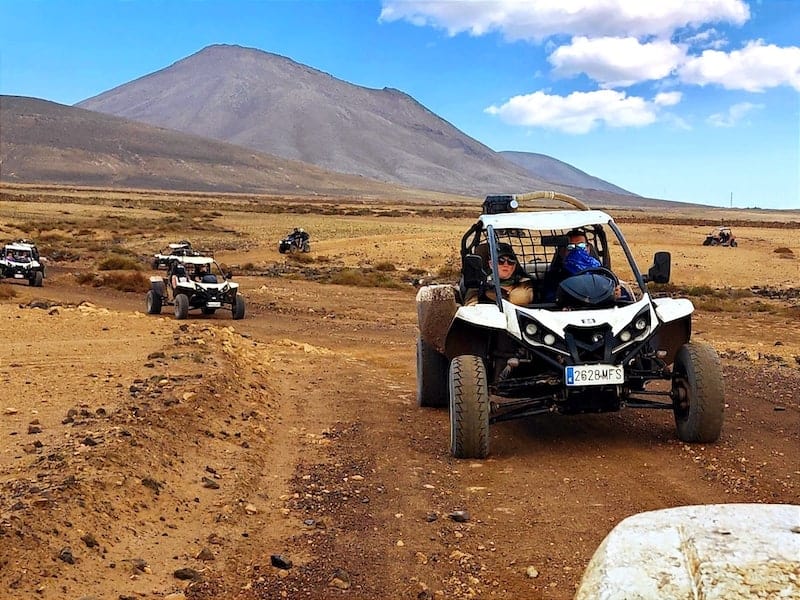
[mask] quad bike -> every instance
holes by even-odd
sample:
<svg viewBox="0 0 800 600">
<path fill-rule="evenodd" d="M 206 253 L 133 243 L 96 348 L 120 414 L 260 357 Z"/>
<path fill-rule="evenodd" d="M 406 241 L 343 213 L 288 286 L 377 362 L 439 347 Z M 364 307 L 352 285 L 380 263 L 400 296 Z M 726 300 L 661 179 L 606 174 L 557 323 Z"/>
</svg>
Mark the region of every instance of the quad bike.
<svg viewBox="0 0 800 600">
<path fill-rule="evenodd" d="M 311 249 L 309 239 L 309 234 L 302 229 L 296 229 L 280 241 L 278 250 L 281 254 L 301 252 L 308 253 Z"/>
<path fill-rule="evenodd" d="M 547 191 L 521 195 L 489 196 L 484 203 L 483 213 L 461 238 L 461 276 L 458 285 L 438 284 L 421 287 L 416 296 L 419 331 L 417 342 L 417 396 L 420 407 L 450 407 L 450 451 L 455 458 L 485 458 L 490 452 L 490 424 L 534 415 L 615 412 L 629 407 L 672 411 L 679 440 L 705 444 L 719 439 L 725 402 L 722 372 L 718 355 L 711 345 L 691 340 L 693 304 L 687 299 L 657 296 L 648 289 L 648 282 L 669 283 L 671 266 L 669 252 L 657 252 L 646 274 L 639 271 L 630 249 L 612 217 L 562 193 Z M 501 285 L 491 274 L 498 273 L 499 246 L 511 245 L 534 290 L 533 303 L 519 306 L 503 297 Z M 555 276 L 576 230 L 586 237 L 601 266 L 577 273 Z M 558 209 L 515 211 L 521 202 L 560 202 Z M 629 294 L 616 294 L 624 282 Z M 612 272 L 612 257 L 620 259 Z M 668 386 L 649 386 L 666 381 Z"/>
<path fill-rule="evenodd" d="M 728 227 L 717 227 L 708 234 L 703 242 L 703 246 L 715 246 L 736 247 L 738 243 L 730 228 Z"/>
</svg>

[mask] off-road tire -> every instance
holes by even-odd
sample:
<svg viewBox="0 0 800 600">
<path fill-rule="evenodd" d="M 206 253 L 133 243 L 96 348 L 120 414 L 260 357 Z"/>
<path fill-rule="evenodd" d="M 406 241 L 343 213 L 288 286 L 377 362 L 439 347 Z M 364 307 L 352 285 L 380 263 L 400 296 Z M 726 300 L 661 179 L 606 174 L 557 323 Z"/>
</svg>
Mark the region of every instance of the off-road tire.
<svg viewBox="0 0 800 600">
<path fill-rule="evenodd" d="M 181 320 L 188 318 L 189 308 L 189 299 L 187 295 L 182 293 L 175 296 L 175 308 L 174 313 L 176 319 Z"/>
<path fill-rule="evenodd" d="M 417 398 L 419 407 L 444 407 L 448 405 L 448 369 L 449 363 L 448 359 L 434 348 L 418 334 L 416 350 L 417 384 Z"/>
<path fill-rule="evenodd" d="M 724 414 L 724 387 L 723 376 L 719 357 L 713 347 L 707 344 L 692 342 L 680 346 L 674 361 L 672 381 L 673 407 L 678 437 L 681 441 L 691 443 L 708 443 L 716 441 L 720 437 Z"/>
<path fill-rule="evenodd" d="M 712 239 L 710 238 L 706 238 L 703 242 L 702 246 L 708 246 L 712 244 Z"/>
<path fill-rule="evenodd" d="M 162 307 L 162 299 L 160 295 L 156 291 L 151 289 L 147 292 L 146 299 L 146 306 L 148 314 L 160 314 Z"/>
<path fill-rule="evenodd" d="M 738 242 L 736 240 L 732 240 L 730 243 L 730 247 L 736 247 L 738 246 Z"/>
<path fill-rule="evenodd" d="M 43 273 L 40 271 L 36 271 L 32 273 L 29 282 L 30 286 L 37 287 L 42 287 L 43 283 Z"/>
<path fill-rule="evenodd" d="M 489 415 L 490 409 L 486 368 L 482 358 L 474 355 L 462 355 L 454 358 L 451 362 L 449 370 L 449 394 L 451 439 L 450 452 L 456 458 L 485 458 L 489 453 Z"/>
<path fill-rule="evenodd" d="M 306 253 L 310 252 L 311 248 L 310 247 L 310 243 L 307 241 L 306 241 L 302 243 L 302 252 Z"/>
<path fill-rule="evenodd" d="M 235 320 L 239 320 L 244 318 L 245 314 L 245 301 L 243 297 L 237 294 L 234 300 L 232 308 L 232 318 Z"/>
</svg>

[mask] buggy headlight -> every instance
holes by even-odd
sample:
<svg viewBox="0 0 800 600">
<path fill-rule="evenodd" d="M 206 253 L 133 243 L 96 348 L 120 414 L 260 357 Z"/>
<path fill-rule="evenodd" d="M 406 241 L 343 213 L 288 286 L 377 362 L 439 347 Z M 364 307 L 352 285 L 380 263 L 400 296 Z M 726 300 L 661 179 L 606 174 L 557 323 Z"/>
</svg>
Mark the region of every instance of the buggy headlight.
<svg viewBox="0 0 800 600">
<path fill-rule="evenodd" d="M 621 332 L 620 336 L 620 340 L 624 342 L 628 342 L 631 338 L 632 337 L 630 331 L 626 330 L 625 330 Z M 638 325 L 638 320 L 637 323 Z"/>
<path fill-rule="evenodd" d="M 546 345 L 551 346 L 555 344 L 556 339 L 554 334 L 550 333 L 548 333 L 543 337 L 543 341 Z"/>
<path fill-rule="evenodd" d="M 526 335 L 533 337 L 538 331 L 538 326 L 534 323 L 530 323 L 525 326 L 525 331 Z"/>
<path fill-rule="evenodd" d="M 644 318 L 640 317 L 635 321 L 634 326 L 637 330 L 642 331 L 647 327 L 647 320 Z"/>
</svg>

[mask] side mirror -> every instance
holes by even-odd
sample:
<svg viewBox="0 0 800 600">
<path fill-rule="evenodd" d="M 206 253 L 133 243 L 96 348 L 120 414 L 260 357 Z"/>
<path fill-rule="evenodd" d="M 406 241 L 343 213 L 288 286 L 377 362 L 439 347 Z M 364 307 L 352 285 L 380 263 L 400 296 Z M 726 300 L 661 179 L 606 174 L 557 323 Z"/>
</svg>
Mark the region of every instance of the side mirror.
<svg viewBox="0 0 800 600">
<path fill-rule="evenodd" d="M 671 256 L 669 252 L 655 252 L 653 265 L 649 269 L 645 280 L 660 284 L 665 284 L 669 282 L 671 273 Z"/>
<path fill-rule="evenodd" d="M 463 256 L 462 263 L 462 284 L 464 289 L 473 289 L 478 288 L 486 282 L 487 274 L 484 269 L 483 264 L 483 260 L 479 255 L 471 254 Z"/>
</svg>

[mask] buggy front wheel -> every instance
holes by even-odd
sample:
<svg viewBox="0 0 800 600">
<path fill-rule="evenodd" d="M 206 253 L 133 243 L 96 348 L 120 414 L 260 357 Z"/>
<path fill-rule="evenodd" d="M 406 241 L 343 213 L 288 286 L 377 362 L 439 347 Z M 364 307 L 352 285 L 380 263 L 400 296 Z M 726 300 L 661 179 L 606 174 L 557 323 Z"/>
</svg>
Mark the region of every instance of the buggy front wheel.
<svg viewBox="0 0 800 600">
<path fill-rule="evenodd" d="M 708 443 L 716 441 L 720 435 L 723 422 L 724 404 L 724 388 L 723 375 L 718 356 L 714 348 L 707 344 L 691 342 L 680 347 L 674 361 L 672 379 L 672 390 L 673 406 L 678 438 L 682 441 L 690 443 Z"/>
<path fill-rule="evenodd" d="M 424 339 L 421 334 L 418 334 L 416 351 L 417 383 L 417 398 L 419 407 L 443 407 L 448 405 L 448 358 L 439 352 Z"/>
<path fill-rule="evenodd" d="M 189 306 L 189 297 L 185 294 L 179 294 L 175 296 L 175 309 L 174 311 L 176 319 L 181 320 L 188 318 Z"/>
<path fill-rule="evenodd" d="M 237 294 L 234 300 L 232 308 L 232 318 L 235 320 L 239 320 L 244 318 L 245 314 L 245 301 L 243 297 Z"/>
<path fill-rule="evenodd" d="M 485 458 L 489 453 L 489 415 L 490 409 L 486 368 L 482 357 L 473 355 L 461 355 L 452 359 L 449 371 L 449 382 L 451 453 L 455 458 Z"/>
<path fill-rule="evenodd" d="M 146 299 L 146 306 L 148 314 L 160 314 L 162 307 L 162 300 L 161 296 L 151 289 L 147 292 Z"/>
</svg>

